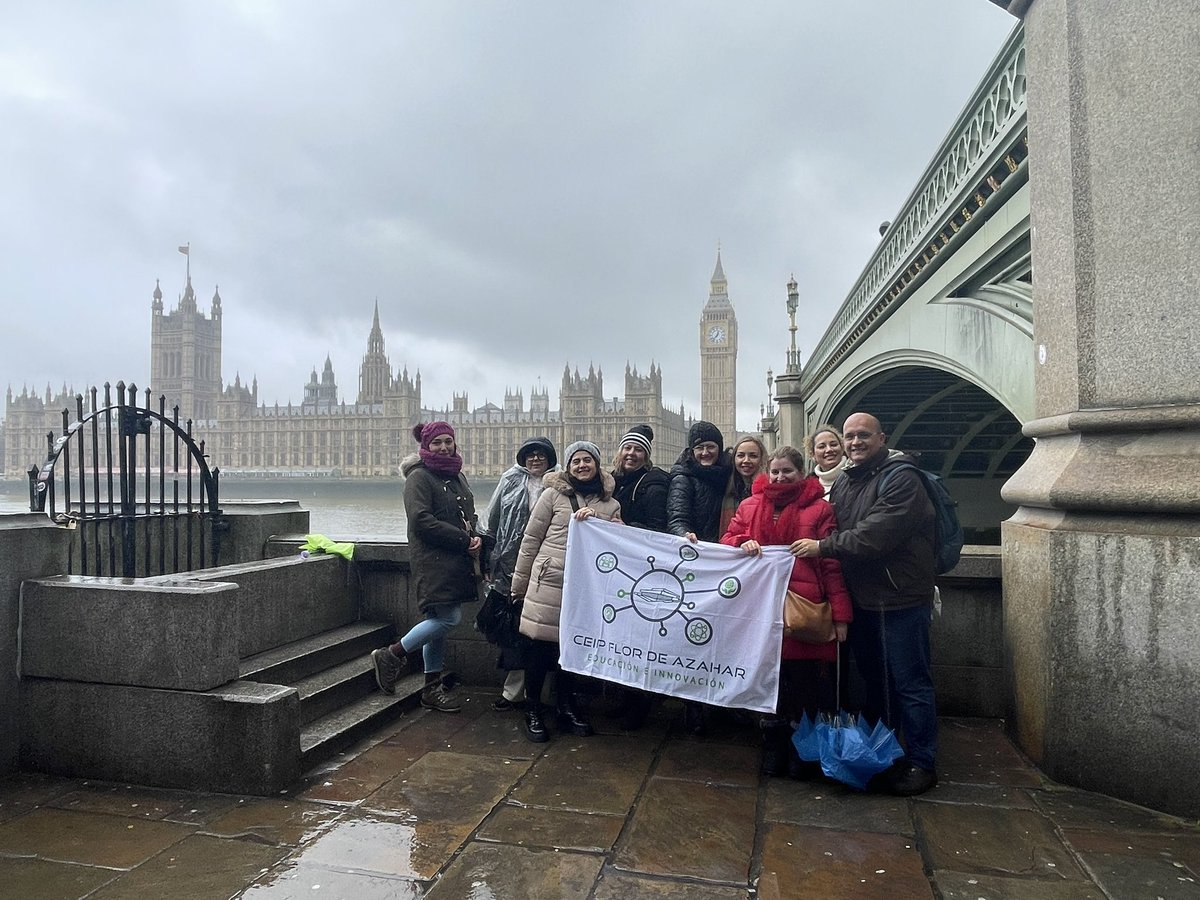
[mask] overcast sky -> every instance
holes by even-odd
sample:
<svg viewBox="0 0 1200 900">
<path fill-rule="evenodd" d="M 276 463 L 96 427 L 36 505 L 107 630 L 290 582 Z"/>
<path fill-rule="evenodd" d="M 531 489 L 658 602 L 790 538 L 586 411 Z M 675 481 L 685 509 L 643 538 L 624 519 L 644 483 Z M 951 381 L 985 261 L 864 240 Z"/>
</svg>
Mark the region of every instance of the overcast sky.
<svg viewBox="0 0 1200 900">
<path fill-rule="evenodd" d="M 342 399 L 353 401 L 376 298 L 391 366 L 422 372 L 424 405 L 440 407 L 465 389 L 473 407 L 542 382 L 556 406 L 563 366 L 603 368 L 606 396 L 623 395 L 624 366 L 662 366 L 665 403 L 699 415 L 698 323 L 719 245 L 740 330 L 738 427 L 752 430 L 766 396 L 766 369 L 782 370 L 787 344 L 786 283 L 793 272 L 801 286 L 799 346 L 806 359 L 878 243 L 878 224 L 892 219 L 1016 21 L 989 0 L 783 0 L 779 2 L 336 2 L 213 0 L 206 2 L 0 2 L 0 380 L 18 391 L 148 378 L 151 293 L 158 277 L 170 310 L 183 288 L 185 259 L 175 247 L 190 241 L 193 286 L 205 311 L 218 284 L 224 307 L 223 379 L 258 377 L 260 402 L 299 402 L 310 371 L 331 356 Z"/>
</svg>

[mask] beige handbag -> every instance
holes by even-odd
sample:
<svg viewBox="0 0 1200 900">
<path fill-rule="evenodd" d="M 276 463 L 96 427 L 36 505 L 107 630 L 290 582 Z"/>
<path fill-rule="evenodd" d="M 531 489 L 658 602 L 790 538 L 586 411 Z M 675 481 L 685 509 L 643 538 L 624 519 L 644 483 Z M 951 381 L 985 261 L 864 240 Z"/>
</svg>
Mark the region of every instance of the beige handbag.
<svg viewBox="0 0 1200 900">
<path fill-rule="evenodd" d="M 822 644 L 835 640 L 836 636 L 830 604 L 826 602 L 815 603 L 789 589 L 786 595 L 784 607 L 784 635 L 808 643 Z"/>
</svg>

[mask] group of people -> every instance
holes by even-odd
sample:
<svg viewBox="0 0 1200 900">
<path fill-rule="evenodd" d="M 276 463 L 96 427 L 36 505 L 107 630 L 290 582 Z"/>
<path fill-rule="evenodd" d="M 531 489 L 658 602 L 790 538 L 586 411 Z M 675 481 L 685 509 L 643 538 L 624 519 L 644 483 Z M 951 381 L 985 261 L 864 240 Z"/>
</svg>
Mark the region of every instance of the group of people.
<svg viewBox="0 0 1200 900">
<path fill-rule="evenodd" d="M 868 413 L 855 413 L 846 420 L 844 432 L 824 424 L 806 439 L 805 451 L 785 446 L 769 454 L 759 439 L 745 436 L 728 448 L 718 427 L 702 420 L 690 426 L 686 447 L 668 473 L 653 464 L 653 429 L 639 424 L 624 435 L 609 467 L 595 444 L 582 439 L 567 446 L 561 465 L 551 439 L 539 436 L 523 442 L 495 490 L 481 527 L 450 424 L 436 421 L 412 429 L 421 448 L 402 463 L 411 563 L 423 618 L 397 642 L 372 653 L 379 688 L 393 693 L 411 652 L 422 651 L 425 674 L 421 705 L 444 712 L 457 712 L 462 704 L 443 673 L 447 634 L 461 621 L 463 603 L 477 598 L 480 574 L 488 580 L 489 599 L 519 606 L 519 640 L 501 649 L 499 665 L 508 672 L 496 709 L 521 709 L 528 740 L 548 741 L 547 683 L 553 675 L 557 730 L 584 737 L 593 733 L 579 698 L 579 677 L 559 668 L 559 629 L 568 531 L 572 521 L 593 517 L 697 541 L 720 542 L 756 556 L 767 546 L 786 546 L 794 558 L 788 588 L 814 603 L 829 603 L 835 640 L 812 644 L 785 633 L 781 650 L 779 702 L 775 714 L 761 718 L 764 773 L 808 777 L 815 773 L 795 755 L 790 736 L 798 718 L 839 708 L 835 665 L 844 642 L 850 649 L 865 686 L 863 715 L 901 730 L 907 756 L 883 776 L 882 786 L 901 796 L 921 793 L 936 784 L 937 727 L 930 659 L 930 615 L 934 589 L 934 509 L 911 457 L 888 448 L 881 423 Z M 652 695 L 625 688 L 623 727 L 639 728 L 652 706 Z M 708 727 L 708 707 L 687 701 L 684 723 L 698 735 Z"/>
</svg>

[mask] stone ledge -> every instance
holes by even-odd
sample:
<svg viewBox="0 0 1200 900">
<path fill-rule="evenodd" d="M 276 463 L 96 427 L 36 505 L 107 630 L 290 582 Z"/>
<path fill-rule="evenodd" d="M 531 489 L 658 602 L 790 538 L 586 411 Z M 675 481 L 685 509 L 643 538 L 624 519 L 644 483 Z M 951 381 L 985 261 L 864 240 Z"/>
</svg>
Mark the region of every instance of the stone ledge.
<svg viewBox="0 0 1200 900">
<path fill-rule="evenodd" d="M 28 678 L 23 683 L 21 762 L 23 768 L 65 776 L 95 778 L 166 787 L 270 795 L 292 784 L 299 776 L 300 702 L 295 688 L 239 681 L 206 693 Z"/>
<path fill-rule="evenodd" d="M 21 669 L 26 676 L 181 690 L 208 690 L 238 678 L 238 589 L 236 584 L 192 582 L 159 585 L 146 580 L 75 576 L 58 576 L 26 582 L 22 599 Z"/>
</svg>

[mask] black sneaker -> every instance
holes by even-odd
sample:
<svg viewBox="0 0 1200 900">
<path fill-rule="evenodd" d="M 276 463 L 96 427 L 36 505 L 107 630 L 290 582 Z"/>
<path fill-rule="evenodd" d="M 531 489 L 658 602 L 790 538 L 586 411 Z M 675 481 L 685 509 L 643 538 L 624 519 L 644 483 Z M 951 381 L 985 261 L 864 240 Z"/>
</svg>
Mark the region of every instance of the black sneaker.
<svg viewBox="0 0 1200 900">
<path fill-rule="evenodd" d="M 892 777 L 890 785 L 890 792 L 896 796 L 912 796 L 921 794 L 936 786 L 938 778 L 935 771 L 909 764 Z"/>
<path fill-rule="evenodd" d="M 397 657 L 389 648 L 385 647 L 373 651 L 371 655 L 377 684 L 382 691 L 388 694 L 394 694 L 396 684 L 407 668 L 407 656 Z"/>
<path fill-rule="evenodd" d="M 425 708 L 448 713 L 458 713 L 462 707 L 461 701 L 439 681 L 426 686 L 420 695 L 420 705 Z"/>
</svg>

